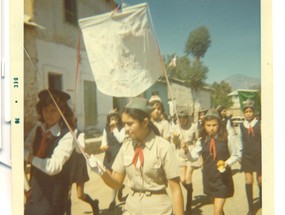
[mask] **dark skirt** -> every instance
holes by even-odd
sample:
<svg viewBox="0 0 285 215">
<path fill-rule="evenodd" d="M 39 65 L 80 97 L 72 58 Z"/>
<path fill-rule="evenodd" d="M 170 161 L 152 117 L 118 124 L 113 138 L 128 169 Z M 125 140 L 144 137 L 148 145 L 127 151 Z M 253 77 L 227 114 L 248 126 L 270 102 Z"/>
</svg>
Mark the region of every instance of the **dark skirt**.
<svg viewBox="0 0 285 215">
<path fill-rule="evenodd" d="M 66 182 L 64 177 L 60 174 L 53 176 L 49 176 L 39 170 L 34 169 L 30 183 L 32 188 L 31 191 L 31 197 L 27 200 L 24 213 L 26 215 L 64 215 L 65 213 L 66 203 L 68 198 L 69 186 L 68 182 Z"/>
<path fill-rule="evenodd" d="M 120 149 L 121 145 L 119 144 L 112 144 L 114 145 L 109 145 L 109 146 L 106 152 L 105 151 L 105 155 L 104 158 L 103 163 L 107 169 L 111 170 L 112 168 L 113 163 Z"/>
<path fill-rule="evenodd" d="M 245 172 L 256 172 L 261 174 L 262 170 L 262 165 L 261 156 L 255 157 L 249 157 L 243 156 L 241 162 L 241 170 Z"/>
<path fill-rule="evenodd" d="M 68 162 L 69 168 L 67 168 L 69 172 L 70 173 L 66 173 L 69 174 L 70 184 L 75 183 L 84 183 L 88 181 L 89 179 L 89 177 L 87 169 L 87 164 L 85 159 L 81 152 L 79 153 L 74 150 Z"/>
<path fill-rule="evenodd" d="M 203 174 L 203 183 L 204 193 L 209 196 L 215 198 L 225 198 L 232 197 L 234 193 L 234 187 L 232 175 L 231 168 L 227 168 L 225 172 L 221 173 L 215 168 L 209 169 L 211 168 L 203 168 L 202 172 Z"/>
</svg>

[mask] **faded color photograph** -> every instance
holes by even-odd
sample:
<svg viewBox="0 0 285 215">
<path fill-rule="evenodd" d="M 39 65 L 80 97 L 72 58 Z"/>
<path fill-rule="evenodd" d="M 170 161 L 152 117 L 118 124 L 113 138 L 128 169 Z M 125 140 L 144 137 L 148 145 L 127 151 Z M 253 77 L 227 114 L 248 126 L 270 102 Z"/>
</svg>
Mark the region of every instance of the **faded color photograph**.
<svg viewBox="0 0 285 215">
<path fill-rule="evenodd" d="M 237 1 L 221 0 L 157 0 L 153 1 L 127 0 L 48 0 L 24 0 L 24 189 L 24 215 L 79 215 L 90 214 L 97 215 L 130 214 L 145 215 L 189 215 L 212 214 L 216 215 L 233 214 L 262 215 L 262 140 L 261 125 L 262 117 L 261 95 L 261 0 L 241 0 Z"/>
</svg>

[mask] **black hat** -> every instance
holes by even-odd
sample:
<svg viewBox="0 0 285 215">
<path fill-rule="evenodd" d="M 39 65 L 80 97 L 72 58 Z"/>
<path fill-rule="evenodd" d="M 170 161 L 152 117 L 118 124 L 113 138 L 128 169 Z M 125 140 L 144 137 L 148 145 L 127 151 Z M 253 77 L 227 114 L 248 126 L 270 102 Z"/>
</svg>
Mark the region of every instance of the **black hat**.
<svg viewBox="0 0 285 215">
<path fill-rule="evenodd" d="M 51 97 L 49 93 L 50 92 L 53 97 L 57 102 L 59 101 L 63 101 L 65 102 L 69 100 L 70 99 L 70 95 L 60 90 L 55 89 L 51 89 L 49 90 L 45 89 L 45 90 L 40 91 L 38 94 L 39 99 L 42 100 L 46 100 L 51 99 Z"/>
</svg>

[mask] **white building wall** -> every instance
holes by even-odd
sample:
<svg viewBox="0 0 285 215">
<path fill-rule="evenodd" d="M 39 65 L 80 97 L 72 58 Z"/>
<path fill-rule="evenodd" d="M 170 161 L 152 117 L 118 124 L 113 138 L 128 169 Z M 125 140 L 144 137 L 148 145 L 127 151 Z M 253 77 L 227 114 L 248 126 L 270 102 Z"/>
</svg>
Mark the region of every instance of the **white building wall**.
<svg viewBox="0 0 285 215">
<path fill-rule="evenodd" d="M 196 93 L 192 94 L 191 88 L 187 87 L 186 86 L 174 83 L 171 83 L 171 89 L 175 100 L 176 108 L 177 106 L 177 111 L 183 110 L 187 110 L 190 115 L 192 115 L 194 111 L 194 119 L 198 118 L 197 117 L 197 112 L 201 106 L 206 108 L 210 108 L 211 106 L 211 91 L 209 90 L 202 89 Z M 173 105 L 174 104 L 170 103 L 170 109 Z"/>
<path fill-rule="evenodd" d="M 48 85 L 48 73 L 50 72 L 54 73 L 61 74 L 63 82 L 62 84 L 63 90 L 70 94 L 71 97 L 70 104 L 71 107 L 76 109 L 76 114 L 78 121 L 78 126 L 80 129 L 84 129 L 84 121 L 85 117 L 84 108 L 84 97 L 83 86 L 84 80 L 94 81 L 94 78 L 92 74 L 88 59 L 87 58 L 86 52 L 81 51 L 81 61 L 79 65 L 79 81 L 78 85 L 76 99 L 75 96 L 76 64 L 77 63 L 76 56 L 76 50 L 67 46 L 60 44 L 41 40 L 37 40 L 36 44 L 38 56 L 38 64 L 39 74 L 37 79 L 38 81 L 38 90 L 46 89 Z M 105 125 L 106 116 L 108 112 L 112 109 L 112 97 L 100 93 L 97 89 L 96 93 L 97 103 L 97 112 L 98 120 L 97 118 L 98 127 L 103 128 Z"/>
<path fill-rule="evenodd" d="M 25 0 L 25 15 L 28 15 L 34 23 L 44 28 L 31 27 L 30 25 L 25 24 L 25 46 L 31 55 L 32 61 L 36 64 L 38 71 L 38 75 L 34 70 L 32 64 L 29 60 L 26 55 L 24 63 L 25 67 L 25 105 L 25 135 L 30 131 L 38 117 L 35 111 L 35 107 L 37 99 L 37 93 L 48 86 L 48 72 L 62 74 L 62 84 L 63 90 L 67 92 L 71 95 L 71 99 L 70 103 L 71 107 L 76 107 L 76 113 L 78 121 L 78 127 L 83 130 L 85 124 L 84 89 L 84 81 L 94 81 L 94 80 L 87 57 L 79 26 L 69 23 L 65 20 L 64 1 L 52 0 Z M 106 12 L 109 12 L 114 5 L 114 1 L 102 0 L 77 0 L 77 17 L 78 19 L 92 16 Z M 96 94 L 96 113 L 98 116 L 95 123 L 101 128 L 105 126 L 106 115 L 112 108 L 112 97 L 103 95 L 97 89 Z M 76 56 L 78 37 L 81 36 L 81 42 L 80 49 L 81 59 L 79 67 L 79 80 L 76 101 L 74 95 L 76 66 L 77 60 Z"/>
<path fill-rule="evenodd" d="M 197 103 L 199 103 L 202 107 L 209 108 L 211 107 L 211 92 L 209 90 L 205 90 L 201 89 L 200 91 L 196 93 L 195 98 Z"/>
<path fill-rule="evenodd" d="M 191 89 L 182 85 L 177 84 L 175 83 L 171 83 L 170 85 L 173 95 L 177 109 L 177 111 L 183 110 L 187 110 L 189 114 L 192 114 L 193 112 L 193 99 L 191 91 Z"/>
<path fill-rule="evenodd" d="M 110 96 L 106 96 L 108 95 L 103 94 L 99 91 L 97 91 L 97 99 L 98 103 L 97 108 L 98 106 L 97 113 L 97 123 L 98 121 L 97 127 L 101 129 L 105 128 L 107 115 L 113 108 L 113 98 Z"/>
</svg>

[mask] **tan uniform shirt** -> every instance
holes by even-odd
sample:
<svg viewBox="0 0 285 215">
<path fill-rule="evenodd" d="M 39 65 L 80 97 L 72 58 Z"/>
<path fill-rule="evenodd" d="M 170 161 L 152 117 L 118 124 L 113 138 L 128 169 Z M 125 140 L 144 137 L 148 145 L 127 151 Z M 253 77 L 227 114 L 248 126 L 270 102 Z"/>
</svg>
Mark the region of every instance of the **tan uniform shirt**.
<svg viewBox="0 0 285 215">
<path fill-rule="evenodd" d="M 180 166 L 184 166 L 199 167 L 202 165 L 202 158 L 201 155 L 197 161 L 193 161 L 189 160 L 184 151 L 184 149 L 181 149 L 181 145 L 182 141 L 185 141 L 188 145 L 188 150 L 190 151 L 194 148 L 195 136 L 197 128 L 196 128 L 195 124 L 192 123 L 190 127 L 187 129 L 183 129 L 178 126 L 180 125 L 175 125 L 174 130 L 175 133 L 179 135 L 179 141 L 176 145 L 177 155 L 180 165 Z"/>
<path fill-rule="evenodd" d="M 163 119 L 164 120 L 156 121 L 152 121 L 156 127 L 157 127 L 159 131 L 161 136 L 166 139 L 169 139 L 171 137 L 170 126 L 169 122 L 167 120 Z"/>
<path fill-rule="evenodd" d="M 195 135 L 196 129 L 193 123 L 188 129 L 183 129 L 178 126 L 180 125 L 175 125 L 173 129 L 173 133 L 174 132 L 179 135 L 179 139 L 180 143 L 179 146 L 183 140 L 189 144 L 193 144 L 193 142 L 195 139 Z"/>
<path fill-rule="evenodd" d="M 127 139 L 123 144 L 113 164 L 112 169 L 117 172 L 122 174 L 126 173 L 129 179 L 130 188 L 137 190 L 149 190 L 147 191 L 161 190 L 166 188 L 167 179 L 172 179 L 180 176 L 179 165 L 176 159 L 175 151 L 173 146 L 166 140 L 159 136 L 156 136 L 152 131 L 143 144 L 144 164 L 142 168 L 136 168 L 132 163 L 134 155 L 134 150 L 137 142 L 130 139 Z"/>
</svg>

